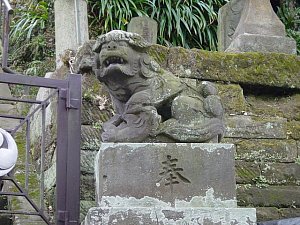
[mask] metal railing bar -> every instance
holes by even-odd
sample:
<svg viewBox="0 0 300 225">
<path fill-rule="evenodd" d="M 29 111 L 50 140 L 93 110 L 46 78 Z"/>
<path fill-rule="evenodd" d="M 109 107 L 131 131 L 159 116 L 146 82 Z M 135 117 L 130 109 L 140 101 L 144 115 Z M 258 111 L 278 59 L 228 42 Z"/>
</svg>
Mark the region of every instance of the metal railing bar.
<svg viewBox="0 0 300 225">
<path fill-rule="evenodd" d="M 0 114 L 1 119 L 2 118 L 15 119 L 23 120 L 27 118 L 23 116 L 14 115 Z"/>
<path fill-rule="evenodd" d="M 40 207 L 43 212 L 44 209 L 44 170 L 45 152 L 45 134 L 46 130 L 45 126 L 46 116 L 45 107 L 43 104 L 42 111 L 42 128 L 41 145 L 41 155 L 40 174 L 41 179 L 40 180 Z"/>
<path fill-rule="evenodd" d="M 6 176 L 2 176 L 1 179 L 2 180 L 8 180 L 10 181 L 14 178 Z"/>
<path fill-rule="evenodd" d="M 2 1 L 4 4 L 9 14 L 12 14 L 14 10 L 13 9 L 8 1 L 9 0 L 2 0 Z"/>
<path fill-rule="evenodd" d="M 19 211 L 14 211 L 4 210 L 0 210 L 0 213 L 3 214 L 20 214 L 29 215 L 33 215 L 40 216 L 39 213 L 35 212 L 31 212 Z"/>
<path fill-rule="evenodd" d="M 15 192 L 0 192 L 0 196 L 25 196 L 26 194 L 25 193 Z"/>
<path fill-rule="evenodd" d="M 43 107 L 43 104 L 41 104 L 37 106 L 31 113 L 27 115 L 25 119 L 21 121 L 19 125 L 15 127 L 15 128 L 11 133 L 13 136 L 19 128 L 24 125 L 26 121 L 32 117 L 39 109 Z M 49 100 L 56 94 L 58 93 L 58 92 L 57 88 L 56 90 L 53 90 L 48 97 L 44 100 L 44 104 L 48 105 L 49 104 Z M 1 75 L 0 78 L 1 80 Z"/>
<path fill-rule="evenodd" d="M 12 72 L 8 67 L 8 57 L 9 41 L 10 23 L 10 19 L 11 15 L 13 12 L 13 10 L 11 6 L 7 0 L 2 0 L 2 3 L 3 1 L 5 7 L 3 9 L 3 25 L 2 50 L 2 66 L 3 70 L 6 70 L 7 68 L 7 72 Z"/>
<path fill-rule="evenodd" d="M 27 127 L 26 125 L 26 146 L 25 163 L 25 190 L 28 194 L 29 187 L 28 189 L 29 183 L 29 160 L 30 156 L 29 158 L 30 150 L 30 119 L 29 117 L 26 123 Z"/>
<path fill-rule="evenodd" d="M 26 99 L 12 98 L 0 97 L 0 100 L 7 101 L 20 102 L 25 103 L 36 104 L 40 104 L 44 102 L 42 101 L 36 100 Z"/>
<path fill-rule="evenodd" d="M 45 215 L 43 211 L 39 209 L 39 208 L 29 197 L 19 184 L 16 182 L 14 178 L 10 178 L 12 179 L 9 179 L 15 186 L 19 191 L 19 192 L 25 194 L 22 196 L 26 198 L 26 199 L 34 209 L 45 222 L 49 225 L 51 225 Z"/>
<path fill-rule="evenodd" d="M 21 85 L 28 86 L 32 86 L 48 88 L 56 88 L 54 89 L 63 88 L 68 88 L 68 84 L 67 80 L 62 80 L 47 78 L 42 77 L 28 76 L 20 74 L 19 74 L 0 73 L 0 83 L 18 84 Z"/>
</svg>

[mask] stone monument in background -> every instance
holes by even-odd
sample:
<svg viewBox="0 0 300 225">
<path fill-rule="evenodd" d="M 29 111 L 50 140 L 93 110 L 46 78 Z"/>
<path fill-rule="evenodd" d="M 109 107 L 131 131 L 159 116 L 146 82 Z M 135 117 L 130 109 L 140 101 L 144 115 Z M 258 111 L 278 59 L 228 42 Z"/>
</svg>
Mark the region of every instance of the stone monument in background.
<svg viewBox="0 0 300 225">
<path fill-rule="evenodd" d="M 152 44 L 156 44 L 157 40 L 157 22 L 154 20 L 148 17 L 133 17 L 128 25 L 128 32 L 136 33 L 140 35 L 148 42 Z"/>
<path fill-rule="evenodd" d="M 223 107 L 214 84 L 205 81 L 194 88 L 183 80 L 164 70 L 145 52 L 149 45 L 139 34 L 120 31 L 112 31 L 107 34 L 100 36 L 94 45 L 95 61 L 94 71 L 100 81 L 106 85 L 112 98 L 116 113 L 110 120 L 103 124 L 102 140 L 110 143 L 102 143 L 95 161 L 96 189 L 96 199 L 98 207 L 90 209 L 84 223 L 86 225 L 107 225 L 111 224 L 124 225 L 143 224 L 152 225 L 192 224 L 215 225 L 254 225 L 256 221 L 255 209 L 249 209 L 237 208 L 234 162 L 234 144 L 218 144 L 224 133 L 223 114 Z"/>
<path fill-rule="evenodd" d="M 274 52 L 292 54 L 296 54 L 296 42 L 291 38 L 286 37 L 286 34 L 284 25 L 276 15 L 269 0 L 232 0 L 220 9 L 219 16 L 219 26 L 218 30 L 219 48 L 220 51 L 235 52 Z"/>
</svg>

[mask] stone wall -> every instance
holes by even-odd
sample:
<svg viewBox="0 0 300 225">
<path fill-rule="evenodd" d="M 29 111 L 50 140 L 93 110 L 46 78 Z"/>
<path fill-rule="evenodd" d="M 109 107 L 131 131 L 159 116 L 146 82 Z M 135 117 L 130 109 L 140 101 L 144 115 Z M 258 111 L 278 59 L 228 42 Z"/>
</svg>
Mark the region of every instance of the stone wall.
<svg viewBox="0 0 300 225">
<path fill-rule="evenodd" d="M 154 46 L 151 53 L 166 68 L 179 76 L 191 79 L 196 83 L 200 80 L 208 80 L 216 82 L 226 111 L 226 131 L 223 143 L 234 143 L 236 147 L 236 165 L 237 195 L 238 205 L 245 207 L 256 207 L 258 220 L 261 221 L 300 216 L 300 160 L 299 156 L 300 146 L 300 57 L 282 54 L 268 54 L 254 53 L 232 54 L 216 52 L 209 52 L 198 50 L 188 50 L 181 48 L 173 48 L 167 49 L 160 46 Z"/>
<path fill-rule="evenodd" d="M 181 48 L 168 48 L 158 45 L 154 45 L 149 52 L 164 68 L 171 71 L 176 75 L 184 78 L 191 84 L 197 86 L 199 81 L 206 80 L 216 82 L 226 111 L 226 133 L 223 143 L 234 143 L 236 147 L 236 169 L 238 204 L 244 207 L 257 207 L 258 221 L 300 216 L 300 158 L 298 158 L 300 146 L 300 57 L 282 54 L 274 54 L 248 53 L 238 54 L 202 51 L 194 49 L 188 50 Z M 74 66 L 75 70 L 83 74 L 83 107 L 82 112 L 81 175 L 81 212 L 83 216 L 89 208 L 95 205 L 94 177 L 93 173 L 95 156 L 99 148 L 101 124 L 114 114 L 107 94 L 92 72 L 93 58 L 91 52 L 92 40 L 80 48 L 77 54 Z M 65 74 L 66 70 L 60 70 Z M 62 74 L 58 77 L 62 78 Z"/>
</svg>

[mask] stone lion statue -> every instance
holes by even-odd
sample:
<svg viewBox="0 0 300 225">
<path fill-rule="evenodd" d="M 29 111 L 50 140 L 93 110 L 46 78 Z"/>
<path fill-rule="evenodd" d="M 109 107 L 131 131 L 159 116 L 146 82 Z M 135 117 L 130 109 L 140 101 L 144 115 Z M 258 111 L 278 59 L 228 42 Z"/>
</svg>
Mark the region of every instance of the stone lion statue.
<svg viewBox="0 0 300 225">
<path fill-rule="evenodd" d="M 220 99 L 217 95 L 217 89 L 212 83 L 204 81 L 196 89 L 171 73 L 161 68 L 159 64 L 148 55 L 147 51 L 150 45 L 138 34 L 115 30 L 100 36 L 97 40 L 93 48 L 95 55 L 95 66 L 94 71 L 99 81 L 104 83 L 110 93 L 116 113 L 110 120 L 103 124 L 103 132 L 101 137 L 103 142 L 157 142 L 161 141 L 170 142 L 219 142 L 224 133 L 223 116 L 224 112 Z"/>
</svg>

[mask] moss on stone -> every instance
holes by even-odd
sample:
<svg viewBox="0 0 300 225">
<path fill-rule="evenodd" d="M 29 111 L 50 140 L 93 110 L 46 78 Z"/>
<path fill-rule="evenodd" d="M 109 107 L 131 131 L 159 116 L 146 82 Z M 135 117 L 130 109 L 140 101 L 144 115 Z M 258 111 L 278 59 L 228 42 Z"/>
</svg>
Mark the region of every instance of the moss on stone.
<svg viewBox="0 0 300 225">
<path fill-rule="evenodd" d="M 217 84 L 218 92 L 221 99 L 226 113 L 233 113 L 245 111 L 247 110 L 247 107 L 245 99 L 243 95 L 243 91 L 241 87 L 239 85 L 229 84 Z"/>
<path fill-rule="evenodd" d="M 230 82 L 243 84 L 268 86 L 288 88 L 300 88 L 300 82 L 299 78 L 300 72 L 300 57 L 294 55 L 290 55 L 277 53 L 258 53 L 254 52 L 244 53 L 211 52 L 197 49 L 188 50 L 180 47 L 168 48 L 156 45 L 151 48 L 150 53 L 158 62 L 164 64 L 167 60 L 167 69 L 180 76 L 187 77 L 196 78 L 204 80 L 209 80 Z M 185 74 L 181 67 L 191 69 L 191 74 Z"/>
<path fill-rule="evenodd" d="M 256 95 L 251 95 L 247 96 L 247 103 L 249 104 L 249 108 L 250 112 L 257 115 L 268 116 L 273 116 L 284 117 L 288 119 L 289 121 L 293 120 L 300 121 L 300 94 L 293 94 L 295 95 L 287 96 L 270 96 L 264 95 L 260 96 Z"/>
<path fill-rule="evenodd" d="M 287 128 L 288 136 L 296 140 L 300 140 L 300 121 L 291 121 L 287 123 Z"/>
<path fill-rule="evenodd" d="M 168 48 L 160 45 L 152 45 L 150 49 L 148 50 L 148 54 L 156 61 L 162 66 L 165 67 L 167 64 L 167 56 L 169 51 Z"/>
</svg>

